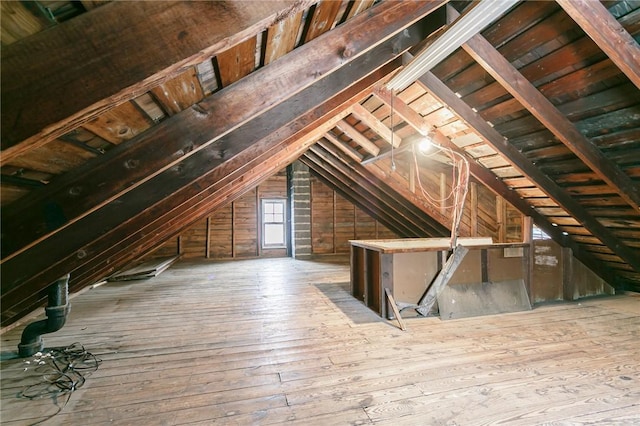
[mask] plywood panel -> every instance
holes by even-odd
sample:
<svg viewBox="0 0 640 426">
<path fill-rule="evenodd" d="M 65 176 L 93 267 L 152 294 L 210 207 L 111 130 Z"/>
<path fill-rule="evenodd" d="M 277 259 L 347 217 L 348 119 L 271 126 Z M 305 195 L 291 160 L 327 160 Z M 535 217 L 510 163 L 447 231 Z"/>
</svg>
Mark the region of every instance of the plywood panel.
<svg viewBox="0 0 640 426">
<path fill-rule="evenodd" d="M 481 250 L 470 250 L 464 258 L 451 278 L 448 285 L 458 284 L 479 283 L 482 282 L 481 259 Z"/>
<path fill-rule="evenodd" d="M 438 260 L 439 252 L 415 252 L 413 253 L 397 253 L 393 255 L 393 295 L 396 301 L 406 303 L 417 304 L 439 271 L 438 264 Z"/>
<path fill-rule="evenodd" d="M 527 251 L 523 248 L 506 249 L 501 248 L 497 249 L 487 249 L 487 270 L 489 282 L 496 282 L 521 279 L 525 276 L 527 265 Z"/>
<path fill-rule="evenodd" d="M 577 259 L 573 258 L 571 266 L 571 272 L 569 275 L 570 284 L 574 290 L 573 298 L 576 299 L 590 296 L 606 294 L 610 295 L 615 293 L 615 290 L 608 284 L 596 275 Z"/>
</svg>

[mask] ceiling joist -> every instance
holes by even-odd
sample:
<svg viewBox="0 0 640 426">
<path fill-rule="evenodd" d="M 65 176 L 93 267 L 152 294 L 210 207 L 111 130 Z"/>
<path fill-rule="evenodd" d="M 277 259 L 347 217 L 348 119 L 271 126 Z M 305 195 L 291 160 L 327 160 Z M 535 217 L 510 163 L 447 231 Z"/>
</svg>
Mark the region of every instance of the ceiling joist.
<svg viewBox="0 0 640 426">
<path fill-rule="evenodd" d="M 258 34 L 279 20 L 303 10 L 315 1 L 302 0 L 297 2 L 281 1 L 257 2 L 188 2 L 176 1 L 154 2 L 112 2 L 58 26 L 3 47 L 1 72 L 2 84 L 2 165 L 13 157 L 61 136 L 113 107 L 136 97 L 233 45 Z M 162 38 L 157 31 L 149 31 L 149 28 L 162 28 Z M 185 21 L 191 23 L 187 32 L 184 26 Z M 104 34 L 117 34 L 117 37 L 105 37 Z M 76 58 L 91 59 L 80 61 Z"/>
<path fill-rule="evenodd" d="M 499 133 L 434 75 L 429 71 L 418 80 L 434 96 L 445 104 L 479 133 L 493 149 L 502 154 L 512 165 L 533 182 L 547 195 L 583 224 L 592 234 L 633 267 L 640 270 L 640 254 L 628 247 L 597 220 L 579 203 L 568 194 L 512 145 Z"/>
<path fill-rule="evenodd" d="M 380 51 L 378 61 L 391 60 L 424 37 L 422 26 L 414 23 L 435 9 L 442 2 L 387 2 L 377 5 L 368 13 L 354 18 L 322 37 L 317 38 L 289 53 L 287 61 L 276 61 L 251 74 L 235 84 L 213 94 L 194 106 L 159 123 L 150 130 L 110 150 L 99 161 L 86 163 L 72 175 L 49 186 L 46 191 L 34 192 L 28 201 L 5 211 L 2 219 L 11 222 L 12 235 L 8 239 L 14 243 L 13 247 L 2 245 L 5 256 L 25 248 L 47 235 L 57 232 L 145 182 L 150 178 L 174 167 L 186 158 L 213 144 L 234 129 L 286 100 L 323 77 L 327 77 L 342 67 L 381 45 L 397 43 L 387 50 Z M 50 204 L 57 205 L 65 222 L 56 224 L 57 228 L 53 232 L 47 224 L 46 206 Z M 224 160 L 225 151 L 218 151 L 213 157 Z M 357 39 L 351 34 L 362 34 Z"/>
<path fill-rule="evenodd" d="M 478 34 L 471 38 L 462 46 L 469 55 L 477 62 L 536 118 L 546 127 L 606 183 L 635 209 L 640 212 L 640 189 L 623 170 L 610 160 L 577 129 L 555 106 L 482 36 Z M 448 10 L 456 11 L 452 8 L 447 6 Z"/>
<path fill-rule="evenodd" d="M 607 55 L 633 83 L 636 87 L 640 88 L 640 47 L 636 41 L 599 1 L 579 0 L 555 0 L 563 9 Z"/>
</svg>

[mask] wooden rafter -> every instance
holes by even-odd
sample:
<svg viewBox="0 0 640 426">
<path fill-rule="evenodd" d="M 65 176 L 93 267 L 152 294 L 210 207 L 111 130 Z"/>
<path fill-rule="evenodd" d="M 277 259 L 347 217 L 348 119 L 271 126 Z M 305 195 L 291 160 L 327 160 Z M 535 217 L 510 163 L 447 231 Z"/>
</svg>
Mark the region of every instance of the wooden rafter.
<svg viewBox="0 0 640 426">
<path fill-rule="evenodd" d="M 577 129 L 575 125 L 563 114 L 530 82 L 481 35 L 477 34 L 470 39 L 461 47 L 477 62 L 536 118 L 546 127 L 606 183 L 637 211 L 640 211 L 640 189 L 622 169 L 609 159 Z M 447 10 L 455 11 L 449 5 Z"/>
<path fill-rule="evenodd" d="M 383 86 L 377 86 L 374 93 L 377 97 L 390 107 L 393 107 L 394 113 L 404 120 L 412 125 L 421 135 L 426 136 L 432 131 L 433 127 L 423 119 L 418 120 L 416 116 L 418 116 L 417 112 L 403 102 L 394 102 L 400 98 L 394 97 L 394 94 Z"/>
<path fill-rule="evenodd" d="M 360 104 L 355 104 L 352 108 L 354 116 L 360 120 L 372 130 L 395 148 L 399 148 L 402 138 L 396 134 L 369 111 Z"/>
<path fill-rule="evenodd" d="M 611 272 L 598 267 L 598 263 L 588 252 L 584 252 L 579 245 L 564 236 L 559 228 L 551 223 L 546 216 L 542 215 L 523 200 L 516 192 L 512 190 L 501 180 L 496 178 L 495 174 L 471 158 L 448 138 L 438 130 L 431 128 L 430 136 L 436 143 L 444 147 L 455 151 L 467 158 L 471 175 L 497 195 L 503 198 L 518 210 L 525 216 L 530 216 L 539 227 L 561 245 L 572 249 L 583 263 L 593 265 L 596 272 L 604 278 L 611 280 Z M 417 130 L 430 128 L 429 123 L 419 114 L 402 100 L 396 97 L 394 101 L 394 108 L 397 107 L 402 113 L 404 121 Z M 437 94 L 431 92 L 436 96 L 445 95 L 445 91 L 434 79 L 430 86 L 438 89 Z M 459 100 L 459 108 L 464 109 L 464 103 Z M 374 92 L 376 95 L 380 94 L 380 89 L 376 88 Z M 431 80 L 432 75 L 427 75 L 427 79 Z M 467 111 L 468 115 L 474 111 Z M 448 100 L 452 99 L 449 93 Z"/>
<path fill-rule="evenodd" d="M 359 164 L 348 164 L 332 144 L 317 143 L 305 154 L 305 158 L 313 159 L 316 165 L 315 170 L 319 166 L 328 171 L 337 179 L 333 183 L 344 194 L 354 190 L 362 200 L 357 204 L 362 205 L 366 203 L 371 206 L 372 216 L 379 219 L 384 225 L 392 224 L 395 229 L 405 229 L 400 235 L 407 236 L 443 236 L 448 235 L 449 231 L 396 191 L 384 181 Z"/>
<path fill-rule="evenodd" d="M 365 136 L 358 131 L 355 127 L 343 120 L 341 120 L 336 126 L 351 138 L 354 142 L 362 147 L 366 151 L 375 157 L 379 154 L 380 148 L 372 142 Z"/>
<path fill-rule="evenodd" d="M 325 139 L 333 144 L 354 160 L 361 163 L 364 157 L 356 150 L 347 144 L 341 141 L 331 132 L 327 132 L 324 136 Z"/>
<path fill-rule="evenodd" d="M 404 34 L 400 31 L 436 9 L 441 2 L 390 2 L 377 5 L 366 15 L 356 17 L 322 37 L 311 41 L 287 55 L 289 59 L 276 61 L 251 74 L 235 84 L 208 97 L 198 104 L 156 125 L 149 131 L 114 148 L 97 161 L 87 163 L 71 177 L 49 187 L 46 192 L 34 193 L 28 201 L 4 212 L 3 220 L 11 221 L 14 234 L 4 236 L 15 245 L 3 244 L 3 250 L 21 250 L 51 232 L 56 232 L 145 182 L 162 171 L 169 170 L 186 158 L 209 146 L 240 125 L 281 103 L 322 77 L 326 77 L 363 54 L 392 39 L 405 49 L 416 43 L 421 31 L 416 28 Z M 68 221 L 53 231 L 47 230 L 45 213 L 47 204 L 55 204 L 63 210 L 62 214 Z M 397 48 L 395 52 L 381 53 L 382 59 L 398 54 Z M 215 158 L 225 158 L 225 152 L 216 152 Z M 363 35 L 356 38 L 350 36 L 355 33 Z M 281 90 L 273 91 L 278 86 Z"/>
<path fill-rule="evenodd" d="M 492 148 L 499 152 L 521 173 L 532 181 L 546 194 L 575 218 L 582 223 L 587 230 L 633 267 L 640 270 L 640 257 L 637 252 L 628 247 L 597 220 L 589 214 L 587 210 L 575 200 L 512 145 L 506 141 L 504 137 L 463 101 L 433 74 L 429 71 L 418 80 L 434 96 L 444 103 L 470 126 L 478 132 Z M 576 250 L 576 256 L 580 259 L 580 251 Z"/>
<path fill-rule="evenodd" d="M 362 79 L 366 89 L 400 65 L 399 61 L 389 62 L 399 53 L 393 51 L 393 46 L 405 49 L 424 37 L 420 25 L 413 25 L 407 32 L 388 39 L 372 50 L 355 58 L 353 66 L 341 68 L 294 95 L 291 103 L 282 103 L 235 130 L 217 144 L 211 144 L 188 157 L 183 157 L 177 165 L 155 175 L 143 184 L 134 188 L 70 225 L 9 259 L 5 259 L 2 266 L 2 308 L 8 317 L 16 313 L 13 308 L 24 292 L 35 294 L 64 271 L 85 271 L 84 284 L 100 270 L 100 265 L 113 263 L 111 255 L 139 243 L 139 250 L 158 242 L 154 235 L 162 228 L 167 227 L 175 231 L 184 224 L 189 215 L 205 214 L 197 208 L 226 186 L 230 178 L 247 173 L 246 180 L 253 176 L 247 168 L 256 155 L 264 162 L 274 153 L 289 149 L 281 144 L 301 139 L 304 128 L 312 126 L 308 132 L 318 127 L 330 117 L 339 114 L 364 96 L 362 86 L 352 84 Z M 337 94 L 347 88 L 351 91 L 358 90 L 356 97 Z M 328 129 L 321 129 L 322 133 L 314 133 L 308 142 L 314 143 Z M 332 95 L 336 99 L 314 108 L 318 103 Z M 141 255 L 141 250 L 125 256 Z M 180 114 L 167 120 L 180 120 Z M 276 163 L 281 169 L 287 163 Z M 340 111 L 337 106 L 347 103 Z"/>
<path fill-rule="evenodd" d="M 636 86 L 640 89 L 640 47 L 636 41 L 612 15 L 601 2 L 585 0 L 555 0 L 564 10 L 605 53 Z"/>
<path fill-rule="evenodd" d="M 68 22 L 2 48 L 2 163 L 33 147 L 40 146 L 117 105 L 141 95 L 157 85 L 183 72 L 187 69 L 248 38 L 254 36 L 285 17 L 299 12 L 315 2 L 311 0 L 256 2 L 112 2 Z M 162 28 L 162 36 L 159 41 L 159 33 L 148 28 Z M 185 31 L 184 22 L 189 22 L 189 30 Z"/>
</svg>

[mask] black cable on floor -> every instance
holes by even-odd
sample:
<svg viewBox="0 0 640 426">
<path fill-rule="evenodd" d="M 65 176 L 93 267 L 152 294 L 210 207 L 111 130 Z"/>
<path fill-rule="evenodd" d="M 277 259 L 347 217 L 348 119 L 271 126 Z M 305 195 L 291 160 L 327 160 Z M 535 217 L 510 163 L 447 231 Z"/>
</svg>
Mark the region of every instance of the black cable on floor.
<svg viewBox="0 0 640 426">
<path fill-rule="evenodd" d="M 52 348 L 42 353 L 38 352 L 31 360 L 24 361 L 28 365 L 25 370 L 29 370 L 30 366 L 35 367 L 35 371 L 42 374 L 42 380 L 38 383 L 26 387 L 18 396 L 22 398 L 33 399 L 51 398 L 58 407 L 56 412 L 43 420 L 33 423 L 38 424 L 50 419 L 62 411 L 69 401 L 72 393 L 84 385 L 86 380 L 85 376 L 97 370 L 102 361 L 78 343 L 65 347 Z M 65 397 L 64 403 L 60 406 L 59 397 Z"/>
</svg>

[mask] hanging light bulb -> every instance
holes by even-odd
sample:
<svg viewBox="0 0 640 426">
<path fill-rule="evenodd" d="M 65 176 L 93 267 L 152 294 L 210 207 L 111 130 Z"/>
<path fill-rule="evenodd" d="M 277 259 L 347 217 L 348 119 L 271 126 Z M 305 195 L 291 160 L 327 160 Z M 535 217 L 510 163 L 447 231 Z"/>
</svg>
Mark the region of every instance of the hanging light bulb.
<svg viewBox="0 0 640 426">
<path fill-rule="evenodd" d="M 418 149 L 421 154 L 426 154 L 433 150 L 435 146 L 435 145 L 430 137 L 426 136 L 419 139 L 417 145 Z"/>
</svg>

